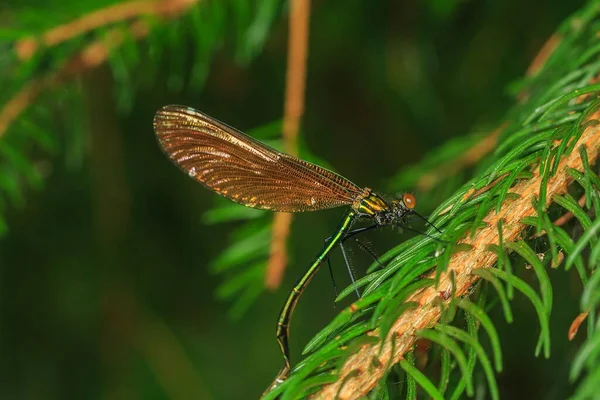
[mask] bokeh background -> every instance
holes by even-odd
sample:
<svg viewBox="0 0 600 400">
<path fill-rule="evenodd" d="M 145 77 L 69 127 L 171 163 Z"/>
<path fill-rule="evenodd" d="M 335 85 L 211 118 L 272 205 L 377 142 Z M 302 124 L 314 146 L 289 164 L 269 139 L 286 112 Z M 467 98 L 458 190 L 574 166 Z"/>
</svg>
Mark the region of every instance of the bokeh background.
<svg viewBox="0 0 600 400">
<path fill-rule="evenodd" d="M 156 109 L 171 102 L 192 106 L 245 131 L 282 118 L 287 46 L 287 5 L 282 3 L 261 52 L 248 63 L 240 63 L 232 53 L 234 34 L 224 35 L 202 88 L 175 85 L 163 70 L 186 46 L 164 53 L 164 63 L 156 65 L 139 64 L 131 75 L 143 74 L 146 68 L 158 68 L 154 81 L 137 86 L 129 109 L 117 108 L 119 89 L 113 68 L 106 65 L 86 71 L 64 90 L 79 98 L 82 126 L 78 145 L 84 150 L 79 158 L 71 159 L 72 136 L 62 140 L 52 158 L 38 158 L 46 177 L 41 188 L 28 190 L 21 205 L 9 205 L 5 212 L 8 230 L 0 241 L 0 399 L 257 399 L 281 365 L 274 333 L 276 317 L 287 294 L 337 223 L 341 210 L 296 215 L 289 241 L 290 265 L 281 289 L 263 294 L 237 319 L 228 318 L 231 302 L 217 299 L 214 290 L 225 278 L 210 273 L 209 263 L 230 244 L 230 234 L 240 223 L 203 225 L 202 216 L 218 198 L 183 174 L 159 151 L 151 126 Z M 510 84 L 523 76 L 533 57 L 562 21 L 581 6 L 584 1 L 459 1 L 455 0 L 403 1 L 312 1 L 305 113 L 301 141 L 311 152 L 357 184 L 386 192 L 393 176 L 447 140 L 474 132 L 488 133 L 502 122 L 506 109 L 515 102 Z M 506 371 L 498 376 L 502 398 L 564 398 L 572 390 L 567 385 L 568 366 L 533 358 L 538 325 L 529 304 L 525 306 L 512 326 L 499 321 Z M 322 270 L 301 299 L 293 321 L 291 345 L 295 361 L 308 340 L 336 314 L 328 272 Z M 19 26 L 10 16 L 26 6 L 40 19 L 55 3 L 28 0 L 0 5 L 0 25 Z M 564 330 L 578 310 L 574 300 L 572 313 L 553 315 L 553 353 L 559 360 L 570 351 Z M 389 231 L 374 235 L 373 244 L 380 254 L 399 239 L 396 233 Z M 442 199 L 437 193 L 418 193 L 426 213 Z M 347 283 L 339 254 L 333 259 L 339 287 Z M 71 118 L 69 110 L 56 106 L 63 118 Z M 369 260 L 356 256 L 357 271 Z M 181 70 L 186 75 L 195 66 L 190 61 Z M 576 291 L 565 282 L 565 292 Z"/>
</svg>

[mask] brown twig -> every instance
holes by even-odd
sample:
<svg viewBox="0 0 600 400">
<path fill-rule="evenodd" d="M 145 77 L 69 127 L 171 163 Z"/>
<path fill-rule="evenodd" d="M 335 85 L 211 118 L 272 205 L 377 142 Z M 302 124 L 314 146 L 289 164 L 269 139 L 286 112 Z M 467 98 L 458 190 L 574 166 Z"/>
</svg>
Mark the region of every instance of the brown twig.
<svg viewBox="0 0 600 400">
<path fill-rule="evenodd" d="M 447 271 L 442 273 L 438 286 L 418 291 L 407 300 L 417 302 L 418 308 L 407 311 L 395 322 L 383 343 L 379 340 L 373 344 L 367 344 L 348 358 L 340 370 L 338 381 L 326 386 L 316 394 L 314 398 L 325 399 L 332 398 L 338 395 L 340 399 L 355 399 L 367 394 L 386 373 L 385 365 L 392 365 L 400 361 L 413 347 L 417 338 L 416 331 L 434 326 L 441 317 L 440 302 L 448 304 L 452 299 L 441 299 L 438 293 L 451 290 L 452 286 L 450 275 L 455 274 L 455 296 L 464 296 L 479 278 L 471 273 L 475 268 L 489 268 L 496 264 L 497 254 L 487 249 L 490 244 L 500 244 L 497 226 L 499 221 L 503 222 L 503 241 L 508 242 L 517 240 L 526 226 L 520 222 L 522 218 L 537 215 L 531 200 L 538 198 L 541 179 L 538 168 L 533 168 L 533 178 L 518 183 L 513 187 L 512 192 L 519 195 L 518 199 L 511 201 L 507 199 L 497 215 L 493 210 L 483 219 L 487 226 L 477 231 L 475 235 L 461 240 L 472 249 L 453 255 L 449 263 Z M 573 179 L 564 171 L 568 168 L 583 170 L 583 164 L 578 152 L 574 151 L 559 162 L 558 174 L 548 179 L 546 205 L 550 204 L 553 195 L 564 194 Z M 600 127 L 587 127 L 575 147 L 583 146 L 587 148 L 590 164 L 594 164 L 599 156 Z M 593 119 L 600 119 L 600 112 L 596 112 L 588 118 Z M 378 338 L 376 330 L 370 334 Z M 435 278 L 435 271 L 428 277 Z"/>
<path fill-rule="evenodd" d="M 290 33 L 288 41 L 288 55 L 286 89 L 286 94 L 284 110 L 283 133 L 284 149 L 288 154 L 297 155 L 297 137 L 301 118 L 304 111 L 304 102 L 306 67 L 310 13 L 310 0 L 293 0 L 290 9 Z M 273 231 L 270 250 L 270 256 L 268 261 L 265 282 L 266 287 L 272 290 L 279 288 L 287 262 L 286 249 L 286 241 L 289 234 L 292 217 L 292 213 L 276 213 L 273 224 Z"/>
<path fill-rule="evenodd" d="M 24 60 L 30 59 L 40 47 L 51 47 L 70 40 L 100 28 L 148 15 L 161 16 L 166 18 L 177 16 L 200 0 L 163 0 L 159 1 L 135 0 L 110 6 L 87 14 L 78 19 L 51 29 L 45 32 L 38 37 L 31 37 L 20 40 L 15 43 L 15 51 L 19 59 Z"/>
<path fill-rule="evenodd" d="M 565 224 L 569 221 L 574 217 L 574 214 L 569 211 L 564 214 L 551 223 L 556 226 L 561 226 Z M 538 238 L 546 235 L 548 233 L 544 230 L 543 230 L 538 233 L 533 234 L 530 238 Z M 578 200 L 578 204 L 582 207 L 584 206 L 586 202 L 586 198 L 585 194 Z"/>
<path fill-rule="evenodd" d="M 417 188 L 422 191 L 426 191 L 430 189 L 446 178 L 454 175 L 458 172 L 476 163 L 496 147 L 497 140 L 507 124 L 506 123 L 493 131 L 459 158 L 451 162 L 437 167 L 429 173 L 423 175 L 416 184 Z M 527 70 L 526 76 L 532 76 L 539 72 L 554 50 L 560 44 L 562 37 L 557 34 L 553 34 L 546 42 L 534 58 Z M 517 98 L 521 101 L 525 101 L 529 95 L 526 91 L 518 94 Z"/>
<path fill-rule="evenodd" d="M 446 164 L 437 167 L 432 171 L 422 176 L 416 184 L 416 188 L 421 191 L 427 191 L 446 178 L 456 175 L 460 171 L 476 163 L 496 147 L 496 143 L 498 138 L 507 124 L 504 124 L 493 131 L 478 143 L 468 150 L 458 159 Z"/>
<path fill-rule="evenodd" d="M 50 82 L 46 79 L 36 79 L 38 80 L 33 80 L 28 83 L 14 96 L 8 101 L 0 111 L 0 139 L 12 123 L 39 95 Z"/>
<path fill-rule="evenodd" d="M 532 76 L 538 73 L 546 63 L 548 59 L 553 52 L 558 46 L 562 40 L 562 38 L 558 33 L 554 33 L 545 43 L 534 58 L 526 72 L 526 76 Z"/>
<path fill-rule="evenodd" d="M 583 312 L 585 313 L 580 313 L 574 320 L 571 325 L 568 331 L 568 341 L 572 341 L 576 335 L 581 325 L 586 319 L 589 313 L 590 312 Z"/>
<path fill-rule="evenodd" d="M 106 36 L 107 40 L 100 40 L 94 41 L 64 64 L 63 67 L 56 72 L 45 77 L 34 79 L 30 81 L 14 96 L 8 101 L 0 111 L 0 139 L 8 128 L 35 100 L 43 91 L 50 88 L 61 84 L 85 71 L 101 64 L 107 60 L 110 50 L 117 47 L 122 43 L 124 36 L 121 30 L 115 29 L 108 32 Z M 148 30 L 144 22 L 139 22 L 131 26 L 131 31 L 134 37 L 141 38 L 147 34 Z"/>
<path fill-rule="evenodd" d="M 574 217 L 573 213 L 569 211 L 554 221 L 553 224 L 557 226 L 561 226 L 565 224 Z M 586 198 L 585 193 L 578 201 L 579 206 L 583 207 L 584 206 L 586 202 Z"/>
<path fill-rule="evenodd" d="M 6 102 L 0 111 L 0 139 L 9 127 L 35 100 L 43 91 L 64 83 L 85 71 L 103 64 L 108 59 L 110 52 L 122 44 L 126 36 L 121 28 L 113 28 L 104 35 L 104 39 L 94 40 L 69 60 L 57 71 L 46 76 L 32 79 L 14 96 Z M 169 1 L 165 0 L 161 3 L 172 3 L 168 7 L 164 4 L 159 8 L 156 2 L 152 2 L 156 10 L 163 10 L 163 16 L 174 17 L 178 15 L 175 11 L 182 13 L 185 9 L 175 6 L 185 4 L 191 6 L 200 0 L 179 0 Z M 138 40 L 147 36 L 150 30 L 148 23 L 142 20 L 137 20 L 130 23 L 129 27 L 130 35 Z M 90 19 L 97 22 L 99 17 Z M 86 16 L 80 19 L 86 22 Z M 73 26 L 83 25 L 80 23 Z M 119 5 L 123 6 L 129 3 Z"/>
</svg>

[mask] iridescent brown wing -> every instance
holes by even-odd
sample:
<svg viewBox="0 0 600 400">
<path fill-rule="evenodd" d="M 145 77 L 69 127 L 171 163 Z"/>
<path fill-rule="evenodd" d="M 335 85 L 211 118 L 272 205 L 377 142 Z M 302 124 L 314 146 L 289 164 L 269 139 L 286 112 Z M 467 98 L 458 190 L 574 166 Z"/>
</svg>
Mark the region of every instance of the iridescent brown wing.
<svg viewBox="0 0 600 400">
<path fill-rule="evenodd" d="M 169 158 L 183 171 L 210 189 L 231 200 L 249 207 L 287 212 L 311 211 L 351 204 L 362 189 L 343 177 L 316 165 L 278 151 L 200 112 L 186 106 L 168 105 L 158 111 L 154 119 L 154 127 L 160 146 Z"/>
</svg>

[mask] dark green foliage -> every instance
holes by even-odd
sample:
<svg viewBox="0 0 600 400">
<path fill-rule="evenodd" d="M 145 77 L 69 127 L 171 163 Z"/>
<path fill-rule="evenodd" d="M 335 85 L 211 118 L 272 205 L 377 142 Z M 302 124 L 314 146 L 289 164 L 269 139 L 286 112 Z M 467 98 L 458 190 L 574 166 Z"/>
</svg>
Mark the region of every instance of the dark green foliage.
<svg viewBox="0 0 600 400">
<path fill-rule="evenodd" d="M 356 283 L 363 296 L 339 312 L 306 346 L 289 379 L 266 398 L 301 399 L 338 380 L 337 372 L 353 353 L 384 338 L 402 315 L 420 308 L 409 296 L 418 291 L 435 286 L 455 254 L 470 252 L 470 247 L 454 244 L 462 238 L 472 238 L 486 226 L 486 217 L 503 209 L 504 205 L 519 197 L 514 185 L 531 180 L 539 172 L 539 194 L 532 204 L 535 215 L 522 218 L 521 223 L 528 226 L 517 241 L 504 241 L 502 221 L 498 223 L 499 241 L 487 248 L 498 256 L 495 266 L 480 265 L 471 272 L 482 279 L 465 297 L 439 304 L 443 322 L 416 334 L 435 343 L 432 358 L 422 367 L 410 352 L 396 365 L 385 365 L 386 375 L 368 397 L 380 399 L 430 397 L 456 399 L 475 394 L 483 386 L 492 399 L 501 398 L 502 388 L 494 374 L 503 370 L 503 354 L 517 344 L 504 341 L 498 321 L 491 316 L 497 303 L 508 323 L 512 323 L 517 309 L 510 301 L 528 301 L 535 313 L 541 330 L 536 347 L 524 350 L 550 358 L 552 317 L 563 303 L 552 279 L 551 267 L 564 274 L 574 266 L 582 285 L 581 312 L 588 312 L 586 333 L 583 328 L 578 336 L 583 342 L 570 368 L 576 399 L 594 398 L 600 378 L 600 324 L 595 315 L 600 304 L 599 241 L 600 183 L 596 161 L 597 149 L 578 146 L 577 141 L 586 127 L 598 124 L 589 118 L 600 108 L 594 79 L 600 74 L 600 46 L 596 43 L 600 4 L 592 0 L 558 29 L 562 41 L 539 72 L 511 85 L 515 106 L 497 120 L 506 123 L 494 150 L 474 164 L 465 165 L 431 184 L 426 194 L 418 193 L 419 205 L 443 234 L 428 227 L 427 236 L 408 239 L 384 253 Z M 4 105 L 31 82 L 43 84 L 42 92 L 0 137 L 0 233 L 7 233 L 6 210 L 23 209 L 29 193 L 43 190 L 51 162 L 77 172 L 87 163 L 89 142 L 88 109 L 81 99 L 86 90 L 84 70 L 71 75 L 64 73 L 69 61 L 87 47 L 118 32 L 123 41 L 109 51 L 107 63 L 116 90 L 114 107 L 127 116 L 149 89 L 177 93 L 169 98 L 193 98 L 206 83 L 215 63 L 225 55 L 247 67 L 260 54 L 274 24 L 284 18 L 285 4 L 278 0 L 230 1 L 204 1 L 172 20 L 146 16 L 139 20 L 149 27 L 147 38 L 135 38 L 127 21 L 121 21 L 38 51 L 29 60 L 19 60 L 11 50 L 0 57 L 2 91 L 0 100 Z M 250 313 L 264 289 L 264 274 L 271 236 L 272 214 L 235 205 L 216 197 L 214 207 L 201 213 L 206 231 L 228 230 L 230 245 L 219 244 L 219 253 L 210 264 L 211 273 L 222 276 L 215 296 L 226 300 L 230 315 L 239 319 Z M 92 2 L 51 2 L 46 9 L 15 7 L 0 34 L 7 49 L 17 40 L 33 36 L 114 2 L 99 0 Z M 423 187 L 422 177 L 442 171 L 487 137 L 479 126 L 473 133 L 449 140 L 413 166 L 388 172 L 390 192 Z M 418 111 L 418 99 L 432 99 L 431 88 L 424 85 L 409 96 L 414 119 L 422 124 L 441 117 L 433 101 L 424 101 L 426 112 Z M 273 146 L 279 148 L 280 119 L 247 132 Z M 549 193 L 548 180 L 564 173 L 574 181 L 567 193 Z M 251 350 L 262 345 L 258 339 L 247 343 L 243 331 L 222 339 L 218 346 L 228 347 L 238 341 Z M 582 159 L 583 170 L 559 169 L 559 161 L 574 152 Z M 459 9 L 459 1 L 446 8 L 434 2 L 428 5 L 439 19 Z M 312 46 L 335 45 L 336 33 L 314 37 Z M 150 117 L 145 116 L 144 123 L 126 133 L 151 136 Z M 141 277 L 133 282 L 143 288 L 145 271 L 134 269 L 144 262 L 135 258 L 126 265 Z M 300 157 L 327 167 L 327 163 L 310 153 L 302 141 Z M 159 259 L 166 288 L 169 267 L 180 261 Z M 52 265 L 74 262 L 82 272 L 88 262 L 68 260 L 73 249 Z M 575 216 L 567 225 L 557 226 L 552 223 L 567 211 Z M 355 289 L 352 285 L 342 290 L 336 301 L 348 301 Z M 354 27 L 342 19 L 341 43 Z M 197 353 L 200 360 L 217 347 L 216 341 Z M 143 179 L 141 162 L 135 166 L 132 179 Z M 188 291 L 178 288 L 164 295 L 173 299 Z M 348 165 L 364 163 L 353 154 L 343 153 L 343 157 L 355 159 Z M 302 243 L 306 236 L 297 235 L 288 242 Z M 356 370 L 343 378 L 347 382 L 360 374 Z M 333 5 L 318 4 L 317 15 Z M 234 375 L 243 375 L 236 365 L 228 367 Z M 343 17 L 339 9 L 331 9 L 335 19 Z M 141 299 L 163 289 L 137 294 Z M 313 98 L 317 109 L 322 103 L 328 99 Z M 197 306 L 193 313 L 206 326 Z M 152 247 L 151 236 L 138 235 Z M 194 256 L 206 263 L 207 252 Z M 20 260 L 4 268 L 19 269 Z M 357 58 L 368 58 L 351 46 Z M 344 118 L 356 111 L 345 107 Z M 320 93 L 317 87 L 309 87 L 309 93 Z M 168 229 L 161 232 L 160 238 L 169 237 Z M 254 358 L 244 365 L 259 365 Z M 133 145 L 128 154 L 141 151 Z M 397 104 L 381 105 L 396 110 Z M 369 130 L 368 139 L 378 139 Z M 459 84 L 451 89 L 463 92 Z M 351 97 L 347 104 L 359 103 Z"/>
<path fill-rule="evenodd" d="M 110 49 L 107 61 L 116 85 L 116 107 L 123 113 L 130 112 L 137 91 L 157 79 L 156 73 L 162 73 L 170 91 L 198 90 L 204 85 L 211 61 L 234 29 L 233 52 L 240 63 L 247 64 L 261 50 L 270 28 L 281 7 L 281 0 L 267 0 L 254 2 L 232 1 L 206 1 L 190 8 L 174 21 L 161 20 L 155 15 L 140 15 L 138 22 L 148 25 L 150 41 L 140 40 L 134 36 L 129 20 L 105 26 L 91 31 L 87 34 L 49 48 L 40 47 L 29 60 L 22 61 L 15 57 L 5 60 L 4 70 L 15 70 L 16 74 L 3 74 L 0 83 L 12 89 L 4 92 L 0 100 L 6 101 L 32 82 L 41 85 L 45 81 L 68 85 L 59 88 L 58 95 L 63 97 L 61 107 L 69 116 L 69 123 L 78 122 L 69 135 L 51 111 L 57 103 L 54 85 L 42 88 L 54 94 L 38 100 L 9 129 L 0 143 L 0 194 L 3 200 L 0 204 L 0 235 L 7 230 L 2 211 L 7 200 L 14 206 L 24 206 L 26 186 L 39 190 L 43 183 L 43 173 L 29 160 L 56 154 L 58 137 L 61 133 L 64 137 L 67 162 L 80 168 L 83 149 L 83 138 L 79 121 L 71 115 L 83 117 L 77 97 L 81 89 L 69 82 L 78 76 L 65 74 L 68 63 L 91 45 L 102 43 L 112 46 L 115 40 L 121 44 Z M 211 264 L 215 273 L 227 273 L 230 278 L 218 290 L 218 297 L 225 299 L 236 299 L 229 313 L 234 317 L 240 317 L 261 292 L 270 235 L 270 214 L 222 201 L 216 208 L 206 212 L 203 219 L 207 224 L 261 218 L 233 235 L 235 243 Z M 71 19 L 97 10 L 100 4 L 90 3 L 86 6 L 76 2 L 79 8 L 67 7 L 64 12 L 52 8 L 54 18 L 37 19 L 37 12 L 27 8 L 13 10 L 12 20 L 21 22 L 18 28 L 5 28 L 4 35 L 15 41 L 37 37 L 50 27 L 71 22 Z M 277 121 L 248 132 L 262 139 L 273 139 L 281 133 L 281 122 Z M 249 262 L 254 262 L 242 273 L 237 272 L 239 267 L 247 266 Z M 186 73 L 189 63 L 194 65 L 190 74 Z M 104 5 L 118 8 L 120 3 Z M 236 235 L 245 239 L 236 241 Z M 162 66 L 166 59 L 169 65 Z M 27 16 L 36 17 L 30 21 Z"/>
<path fill-rule="evenodd" d="M 53 93 L 40 99 L 33 98 L 35 105 L 28 105 L 29 112 L 10 124 L 8 132 L 3 132 L 2 158 L 8 161 L 7 169 L 1 173 L 3 194 L 15 204 L 22 204 L 22 182 L 39 189 L 42 179 L 38 171 L 31 167 L 26 154 L 32 144 L 46 151 L 56 151 L 57 121 L 52 114 L 58 103 L 68 114 L 77 114 L 77 88 L 61 85 L 77 78 L 76 72 L 84 72 L 84 67 L 70 75 L 69 63 L 92 45 L 104 42 L 109 50 L 108 62 L 117 86 L 117 107 L 125 113 L 131 108 L 136 89 L 155 80 L 162 62 L 169 60 L 167 83 L 171 90 L 180 91 L 184 88 L 199 88 L 203 85 L 215 52 L 222 46 L 231 26 L 235 29 L 234 53 L 240 62 L 248 63 L 262 47 L 271 26 L 281 7 L 280 0 L 253 2 L 232 1 L 206 1 L 181 13 L 181 17 L 170 24 L 168 19 L 161 21 L 155 16 L 140 13 L 137 22 L 148 25 L 150 41 L 141 41 L 135 37 L 128 19 L 87 31 L 87 33 L 46 48 L 38 41 L 32 57 L 18 58 L 13 50 L 6 51 L 0 66 L 4 72 L 0 79 L 3 89 L 0 100 L 6 102 L 29 85 L 41 85 L 42 90 Z M 10 23 L 2 28 L 2 35 L 9 45 L 40 37 L 46 31 L 106 7 L 115 7 L 115 16 L 121 3 L 108 1 L 90 2 L 64 2 L 47 5 L 47 10 L 29 8 L 25 6 L 10 9 Z M 190 77 L 184 72 L 190 62 L 195 66 Z M 20 139 L 11 139 L 11 132 L 19 132 Z M 189 45 L 194 51 L 181 51 Z M 142 70 L 143 74 L 133 72 Z"/>
</svg>

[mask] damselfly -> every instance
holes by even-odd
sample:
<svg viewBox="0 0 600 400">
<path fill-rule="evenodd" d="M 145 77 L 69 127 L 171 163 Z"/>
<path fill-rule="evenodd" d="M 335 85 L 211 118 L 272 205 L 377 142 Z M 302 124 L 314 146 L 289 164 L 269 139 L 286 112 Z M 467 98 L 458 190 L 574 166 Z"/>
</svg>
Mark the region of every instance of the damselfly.
<svg viewBox="0 0 600 400">
<path fill-rule="evenodd" d="M 407 217 L 412 214 L 422 217 L 415 212 L 416 198 L 408 192 L 392 200 L 379 195 L 368 188 L 361 188 L 338 174 L 293 156 L 278 151 L 239 131 L 200 112 L 185 106 L 169 105 L 158 111 L 154 119 L 154 128 L 161 148 L 172 161 L 185 173 L 211 190 L 233 201 L 249 207 L 280 212 L 294 212 L 313 211 L 342 206 L 349 206 L 337 230 L 328 241 L 289 295 L 281 311 L 277 324 L 276 337 L 284 359 L 284 364 L 271 388 L 283 381 L 288 376 L 291 367 L 288 342 L 290 320 L 299 298 L 315 274 L 334 248 L 348 238 L 363 231 L 389 226 L 406 226 Z M 352 230 L 353 225 L 359 219 L 371 220 L 371 225 Z"/>
</svg>

